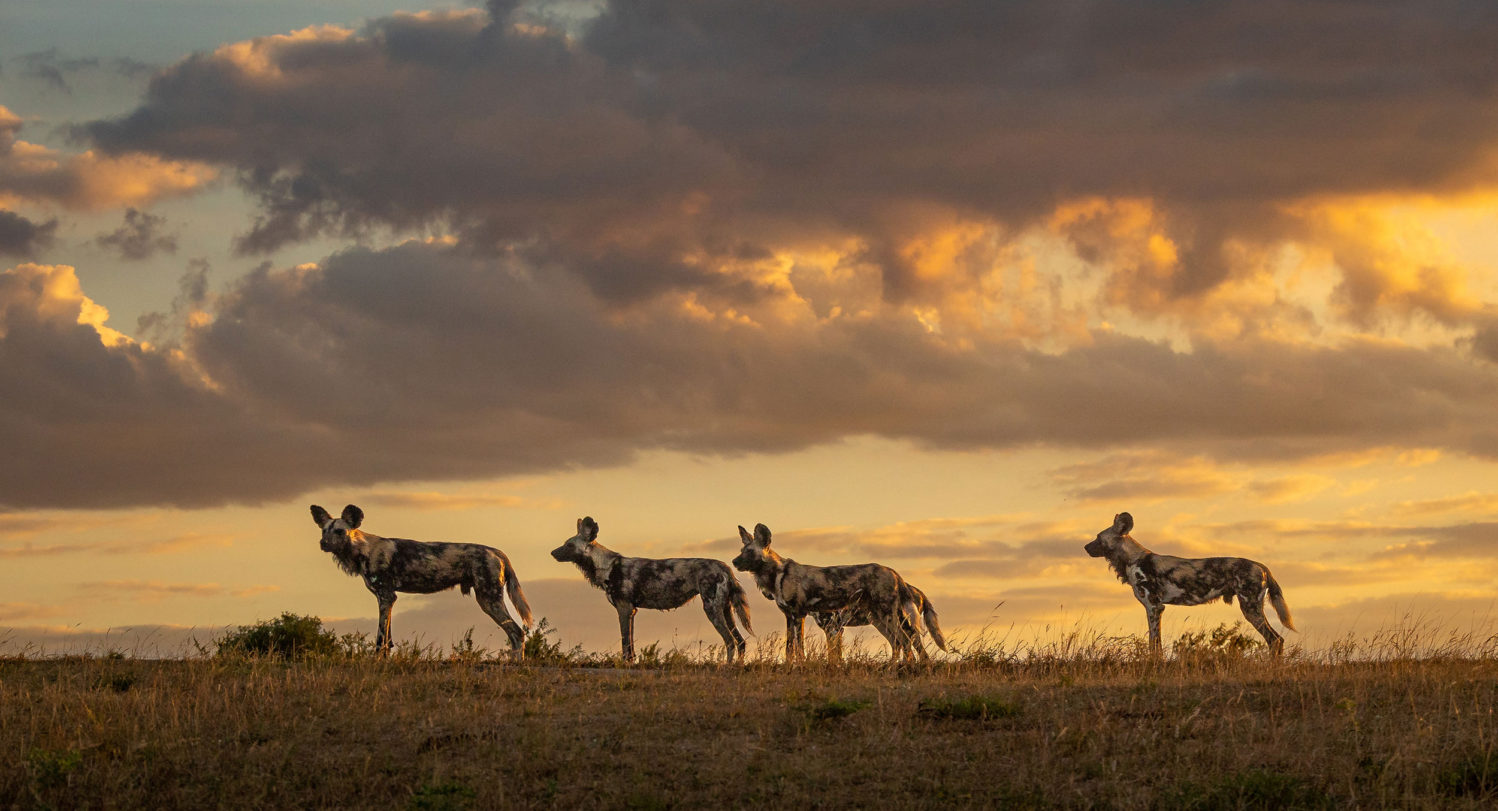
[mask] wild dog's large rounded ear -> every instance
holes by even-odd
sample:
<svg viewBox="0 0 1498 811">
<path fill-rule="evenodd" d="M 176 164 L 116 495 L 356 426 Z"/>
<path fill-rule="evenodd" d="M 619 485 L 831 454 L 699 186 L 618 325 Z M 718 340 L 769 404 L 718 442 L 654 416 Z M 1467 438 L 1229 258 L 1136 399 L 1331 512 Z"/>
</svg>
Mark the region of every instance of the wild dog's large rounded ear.
<svg viewBox="0 0 1498 811">
<path fill-rule="evenodd" d="M 754 537 L 740 524 L 738 528 L 742 543 L 746 546 L 754 542 Z"/>
<path fill-rule="evenodd" d="M 311 514 L 315 522 L 320 527 L 325 526 L 332 518 L 326 509 L 318 505 L 311 505 Z"/>
<path fill-rule="evenodd" d="M 1128 534 L 1132 529 L 1134 525 L 1134 520 L 1128 512 L 1116 514 L 1114 524 L 1114 528 L 1118 530 L 1119 534 Z"/>
<path fill-rule="evenodd" d="M 771 530 L 765 525 L 761 523 L 756 525 L 754 536 L 756 543 L 761 547 L 768 547 L 771 542 Z"/>
<path fill-rule="evenodd" d="M 344 509 L 341 516 L 342 520 L 351 528 L 358 528 L 364 519 L 364 514 L 362 510 L 355 505 L 349 504 Z"/>
<path fill-rule="evenodd" d="M 578 536 L 587 542 L 592 542 L 596 540 L 599 532 L 599 525 L 590 517 L 585 517 L 578 520 Z"/>
</svg>

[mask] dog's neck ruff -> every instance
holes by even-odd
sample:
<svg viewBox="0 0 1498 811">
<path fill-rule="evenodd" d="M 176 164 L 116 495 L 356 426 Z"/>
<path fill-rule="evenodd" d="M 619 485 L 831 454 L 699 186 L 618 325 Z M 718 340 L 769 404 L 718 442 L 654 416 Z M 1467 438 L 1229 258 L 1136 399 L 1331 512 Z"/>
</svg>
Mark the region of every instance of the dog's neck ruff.
<svg viewBox="0 0 1498 811">
<path fill-rule="evenodd" d="M 775 578 L 774 592 L 775 594 L 774 598 L 777 605 L 783 608 L 787 607 L 784 596 L 784 583 L 787 573 L 787 567 L 781 566 L 778 571 Z"/>
<path fill-rule="evenodd" d="M 622 555 L 594 542 L 591 546 L 587 556 L 574 562 L 582 572 L 589 583 L 595 587 L 606 590 L 610 578 Z"/>
<path fill-rule="evenodd" d="M 1106 558 L 1118 578 L 1125 584 L 1134 585 L 1129 577 L 1129 570 L 1141 560 L 1152 554 L 1149 550 L 1128 536 L 1122 536 L 1118 547 L 1111 552 Z"/>
<path fill-rule="evenodd" d="M 373 541 L 383 540 L 381 537 L 356 529 L 347 529 L 344 536 L 336 541 L 335 547 L 329 551 L 341 569 L 351 576 L 362 576 L 367 573 L 368 545 Z"/>
<path fill-rule="evenodd" d="M 765 550 L 763 559 L 753 572 L 756 582 L 765 596 L 782 608 L 787 607 L 784 597 L 784 583 L 789 570 L 791 561 L 782 558 L 772 550 Z"/>
</svg>

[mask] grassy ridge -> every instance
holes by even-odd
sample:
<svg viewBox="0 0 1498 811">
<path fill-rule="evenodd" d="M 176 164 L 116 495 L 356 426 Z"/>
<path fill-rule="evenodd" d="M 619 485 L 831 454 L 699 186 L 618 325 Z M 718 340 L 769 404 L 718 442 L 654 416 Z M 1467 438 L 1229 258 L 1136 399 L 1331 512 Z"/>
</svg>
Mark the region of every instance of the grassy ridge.
<svg viewBox="0 0 1498 811">
<path fill-rule="evenodd" d="M 1163 665 L 1134 656 L 1132 642 L 1011 653 L 972 644 L 959 662 L 901 669 L 868 662 L 790 667 L 763 662 L 733 668 L 684 661 L 651 668 L 617 668 L 600 663 L 506 666 L 460 650 L 447 657 L 206 658 L 182 661 L 143 661 L 117 657 L 0 661 L 0 803 L 21 807 L 202 806 L 451 808 L 484 807 L 916 806 L 977 805 L 1161 808 L 1489 807 L 1498 797 L 1498 658 L 1429 645 L 1424 658 L 1404 658 L 1396 648 L 1364 649 L 1358 658 L 1297 655 L 1280 662 L 1199 639 Z"/>
</svg>

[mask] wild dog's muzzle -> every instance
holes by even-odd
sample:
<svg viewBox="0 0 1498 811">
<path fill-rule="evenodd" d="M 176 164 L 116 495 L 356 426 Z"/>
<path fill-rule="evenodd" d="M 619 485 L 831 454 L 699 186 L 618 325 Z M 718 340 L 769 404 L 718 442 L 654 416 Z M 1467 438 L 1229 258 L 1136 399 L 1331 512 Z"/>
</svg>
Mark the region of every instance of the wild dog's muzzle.
<svg viewBox="0 0 1498 811">
<path fill-rule="evenodd" d="M 1104 546 L 1100 540 L 1095 540 L 1085 545 L 1084 550 L 1090 557 L 1103 557 L 1105 554 Z"/>
</svg>

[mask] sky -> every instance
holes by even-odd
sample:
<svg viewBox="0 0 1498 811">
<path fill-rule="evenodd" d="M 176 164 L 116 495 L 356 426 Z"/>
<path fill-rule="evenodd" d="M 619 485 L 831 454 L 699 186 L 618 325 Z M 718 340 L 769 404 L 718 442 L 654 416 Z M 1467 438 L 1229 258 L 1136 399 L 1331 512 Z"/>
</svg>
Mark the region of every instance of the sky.
<svg viewBox="0 0 1498 811">
<path fill-rule="evenodd" d="M 615 615 L 601 594 L 547 554 L 590 514 L 605 545 L 626 555 L 734 557 L 740 525 L 768 524 L 779 554 L 807 564 L 887 563 L 929 594 L 951 638 L 1047 641 L 1074 629 L 1142 634 L 1143 611 L 1103 563 L 1080 549 L 1124 510 L 1135 516 L 1134 538 L 1160 554 L 1251 556 L 1275 572 L 1309 649 L 1410 625 L 1487 635 L 1498 629 L 1498 9 L 1485 2 L 977 0 L 499 0 L 469 5 L 391 0 L 0 0 L 0 651 L 183 653 L 192 639 L 293 611 L 347 630 L 373 630 L 374 599 L 320 550 L 307 505 L 360 505 L 376 535 L 493 544 L 510 555 L 532 605 L 566 643 L 606 652 L 618 644 Z M 395 636 L 443 648 L 466 633 L 495 648 L 503 635 L 455 591 L 396 603 Z M 716 638 L 698 608 L 640 613 L 638 640 L 688 648 Z M 1166 635 L 1241 618 L 1221 604 L 1166 611 Z M 775 606 L 749 587 L 758 638 L 784 631 Z"/>
</svg>

